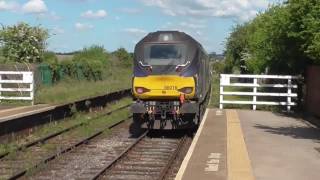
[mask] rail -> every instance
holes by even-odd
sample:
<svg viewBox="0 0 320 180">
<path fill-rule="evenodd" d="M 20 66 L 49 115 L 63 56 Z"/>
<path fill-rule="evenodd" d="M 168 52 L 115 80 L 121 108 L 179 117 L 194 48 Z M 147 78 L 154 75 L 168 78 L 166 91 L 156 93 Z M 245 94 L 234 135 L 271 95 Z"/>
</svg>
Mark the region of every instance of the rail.
<svg viewBox="0 0 320 180">
<path fill-rule="evenodd" d="M 3 100 L 24 100 L 31 101 L 33 106 L 34 102 L 34 83 L 33 72 L 29 71 L 0 71 L 0 103 L 2 99 Z"/>
<path fill-rule="evenodd" d="M 37 148 L 38 152 L 39 153 L 41 158 L 40 159 L 38 163 L 32 164 L 27 165 L 29 166 L 24 167 L 18 166 L 18 167 L 13 164 L 12 163 L 16 160 L 3 161 L 7 171 L 14 174 L 7 174 L 3 171 L 1 175 L 3 176 L 5 175 L 9 177 L 8 179 L 11 180 L 17 179 L 22 177 L 26 175 L 28 171 L 34 170 L 41 167 L 46 164 L 47 164 L 53 160 L 69 152 L 78 148 L 82 145 L 90 145 L 89 142 L 101 136 L 107 129 L 111 129 L 119 125 L 132 118 L 131 116 L 126 118 L 112 124 L 113 125 L 108 125 L 95 132 L 89 136 L 84 138 L 80 140 L 75 141 L 71 139 L 69 143 L 71 144 L 67 146 L 67 147 L 59 149 L 52 154 L 47 154 L 42 160 L 40 148 Z M 39 145 L 39 143 L 46 144 L 46 142 L 50 139 L 55 138 L 62 134 L 63 133 L 71 131 L 71 130 L 76 128 L 77 127 L 73 127 L 73 128 L 62 131 L 48 136 L 40 140 L 36 140 L 40 143 L 35 142 L 29 145 L 29 146 L 22 149 L 21 148 L 17 149 L 18 150 L 12 153 L 15 153 L 18 151 L 27 150 L 25 149 L 34 146 Z M 11 154 L 5 154 L 0 158 L 4 158 Z M 21 165 L 23 163 L 23 159 L 17 159 L 20 160 Z M 15 155 L 15 158 L 19 157 L 16 153 Z M 8 162 L 12 164 L 7 165 Z M 15 170 L 18 169 L 17 173 Z"/>
<path fill-rule="evenodd" d="M 257 105 L 278 105 L 287 106 L 287 110 L 290 111 L 292 106 L 294 106 L 298 103 L 293 102 L 292 99 L 298 97 L 297 93 L 293 93 L 293 89 L 298 89 L 298 85 L 293 82 L 293 80 L 298 80 L 302 78 L 298 76 L 281 75 L 283 76 L 277 75 L 244 75 L 224 74 L 220 74 L 220 109 L 223 109 L 223 104 L 229 104 L 252 105 L 252 109 L 256 110 Z M 225 96 L 252 96 L 252 101 L 225 100 Z M 252 92 L 230 91 L 226 90 L 225 87 L 233 87 L 252 88 L 253 90 Z M 281 89 L 286 88 L 286 92 L 258 92 L 258 88 Z M 278 101 L 258 101 L 257 96 L 264 97 L 278 97 Z M 279 100 L 280 97 L 286 97 L 286 101 Z M 268 80 L 273 82 L 271 83 L 263 83 Z M 274 81 L 282 81 L 282 83 L 274 83 Z M 242 81 L 247 81 L 244 83 L 240 82 Z"/>
</svg>

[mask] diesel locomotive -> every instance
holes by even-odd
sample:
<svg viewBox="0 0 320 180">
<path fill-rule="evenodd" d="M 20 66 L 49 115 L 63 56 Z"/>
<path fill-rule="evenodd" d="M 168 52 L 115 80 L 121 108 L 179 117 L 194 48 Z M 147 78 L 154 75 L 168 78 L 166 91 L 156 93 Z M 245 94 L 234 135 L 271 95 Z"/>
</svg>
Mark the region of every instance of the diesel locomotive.
<svg viewBox="0 0 320 180">
<path fill-rule="evenodd" d="M 137 43 L 134 52 L 133 79 L 132 80 L 132 91 L 134 102 L 131 107 L 133 114 L 134 123 L 138 123 L 152 129 L 176 129 L 193 127 L 199 124 L 203 113 L 210 95 L 210 79 L 209 58 L 202 45 L 189 35 L 185 33 L 177 31 L 158 31 L 149 34 Z"/>
</svg>

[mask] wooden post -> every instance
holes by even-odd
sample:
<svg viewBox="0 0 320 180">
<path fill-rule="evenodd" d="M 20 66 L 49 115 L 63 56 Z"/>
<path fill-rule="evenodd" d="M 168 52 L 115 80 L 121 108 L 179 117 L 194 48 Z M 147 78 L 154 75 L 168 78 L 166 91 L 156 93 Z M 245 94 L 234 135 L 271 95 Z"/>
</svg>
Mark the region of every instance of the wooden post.
<svg viewBox="0 0 320 180">
<path fill-rule="evenodd" d="M 32 99 L 32 107 L 34 104 L 34 88 L 35 90 L 34 85 L 34 76 L 32 71 L 30 75 L 31 76 L 31 80 L 30 89 L 31 89 L 30 96 Z"/>
<path fill-rule="evenodd" d="M 288 79 L 288 89 L 287 93 L 288 91 L 287 104 L 287 110 L 288 112 L 291 111 L 291 97 L 292 89 L 291 88 L 292 84 L 292 80 L 290 79 Z"/>
<path fill-rule="evenodd" d="M 0 102 L 2 102 L 1 98 L 2 96 L 2 81 L 1 83 L 2 79 L 2 74 L 0 74 Z"/>
<path fill-rule="evenodd" d="M 224 75 L 221 74 L 220 77 L 220 101 L 219 108 L 222 109 L 223 109 L 223 90 L 224 92 L 223 85 L 225 80 L 223 79 L 225 78 Z"/>
<path fill-rule="evenodd" d="M 222 109 L 223 109 L 223 95 L 222 94 L 224 90 L 222 89 L 224 89 L 222 85 L 220 83 L 220 103 L 219 108 Z"/>
<path fill-rule="evenodd" d="M 257 110 L 256 109 L 257 104 L 256 106 L 257 99 L 257 97 L 255 94 L 253 97 L 253 110 Z M 253 93 L 257 93 L 257 87 L 258 83 L 257 82 L 257 78 L 254 78 L 254 83 L 253 84 L 255 85 L 253 89 Z"/>
</svg>

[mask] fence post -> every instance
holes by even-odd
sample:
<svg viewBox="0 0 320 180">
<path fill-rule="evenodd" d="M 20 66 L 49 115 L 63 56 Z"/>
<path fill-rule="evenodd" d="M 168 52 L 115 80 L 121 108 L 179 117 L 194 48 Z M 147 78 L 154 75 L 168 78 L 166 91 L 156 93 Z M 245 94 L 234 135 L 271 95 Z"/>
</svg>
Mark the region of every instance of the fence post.
<svg viewBox="0 0 320 180">
<path fill-rule="evenodd" d="M 30 92 L 30 96 L 32 99 L 32 107 L 34 104 L 34 88 L 35 90 L 34 85 L 34 76 L 32 71 L 31 76 L 31 80 L 32 78 L 30 86 L 31 91 Z"/>
<path fill-rule="evenodd" d="M 288 89 L 287 93 L 288 91 L 287 104 L 287 111 L 289 112 L 291 109 L 291 97 L 292 89 L 291 88 L 292 84 L 292 80 L 290 79 L 288 79 Z"/>
<path fill-rule="evenodd" d="M 222 85 L 223 79 L 223 75 L 220 75 L 220 101 L 219 108 L 222 109 L 223 109 L 223 91 L 224 89 Z"/>
<path fill-rule="evenodd" d="M 2 74 L 0 74 L 0 102 L 2 102 L 1 97 L 2 99 Z"/>
<path fill-rule="evenodd" d="M 257 78 L 254 78 L 254 80 L 253 85 L 254 83 L 253 93 L 257 93 L 257 87 L 258 83 L 257 82 Z M 256 106 L 257 99 L 257 97 L 255 94 L 253 97 L 253 110 L 257 110 L 256 109 L 257 104 Z"/>
</svg>

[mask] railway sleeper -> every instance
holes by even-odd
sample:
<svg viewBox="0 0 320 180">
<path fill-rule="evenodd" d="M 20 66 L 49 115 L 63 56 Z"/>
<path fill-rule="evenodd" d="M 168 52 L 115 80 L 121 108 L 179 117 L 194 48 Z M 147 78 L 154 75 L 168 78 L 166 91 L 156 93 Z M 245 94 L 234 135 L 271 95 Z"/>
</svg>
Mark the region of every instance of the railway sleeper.
<svg viewBox="0 0 320 180">
<path fill-rule="evenodd" d="M 137 165 L 133 166 L 129 166 L 121 164 L 122 165 L 118 164 L 120 165 L 115 166 L 112 170 L 111 172 L 116 171 L 137 171 L 137 172 L 142 170 L 145 171 L 157 171 L 165 166 L 162 165 L 154 166 L 153 167 L 143 166 Z"/>
<path fill-rule="evenodd" d="M 168 160 L 170 156 L 168 155 L 160 155 L 162 156 L 156 155 L 143 155 L 145 156 L 139 155 L 128 155 L 128 159 L 131 160 L 139 160 L 139 158 L 142 159 L 150 161 L 154 161 L 159 160 L 164 161 Z"/>
<path fill-rule="evenodd" d="M 125 166 L 140 166 L 153 167 L 164 166 L 167 164 L 164 162 L 152 162 L 148 161 L 134 162 L 131 161 L 127 162 L 123 162 L 122 164 Z"/>
<path fill-rule="evenodd" d="M 172 152 L 162 151 L 152 151 L 146 150 L 148 151 L 135 152 L 131 152 L 131 154 L 135 155 L 148 156 L 152 157 L 157 156 L 170 156 L 173 151 Z"/>
<path fill-rule="evenodd" d="M 175 147 L 173 146 L 162 146 L 159 148 L 160 147 L 155 147 L 155 145 L 150 145 L 152 144 L 148 145 L 143 145 L 137 146 L 137 148 L 142 149 L 172 149 Z"/>
<path fill-rule="evenodd" d="M 115 180 L 129 180 L 127 179 L 134 180 L 150 180 L 154 179 L 154 176 L 149 176 L 141 175 L 137 176 L 139 175 L 123 175 L 119 174 L 121 175 L 114 175 L 102 178 L 102 179 Z"/>
<path fill-rule="evenodd" d="M 131 156 L 129 155 L 127 156 L 131 159 L 129 160 L 142 161 L 147 161 L 151 162 L 160 161 L 160 162 L 163 161 L 167 161 L 168 159 L 168 157 L 144 157 L 131 155 Z"/>
</svg>

